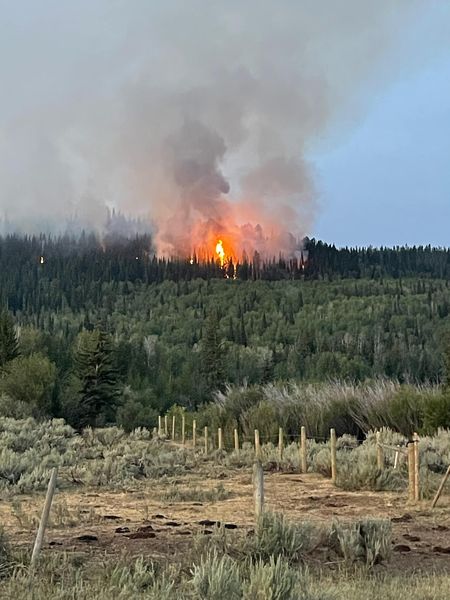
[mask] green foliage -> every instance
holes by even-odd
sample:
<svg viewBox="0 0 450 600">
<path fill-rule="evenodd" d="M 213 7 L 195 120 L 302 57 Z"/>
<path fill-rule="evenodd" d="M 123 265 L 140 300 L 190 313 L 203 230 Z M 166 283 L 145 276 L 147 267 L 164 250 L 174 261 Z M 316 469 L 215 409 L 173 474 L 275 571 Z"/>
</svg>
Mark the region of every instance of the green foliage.
<svg viewBox="0 0 450 600">
<path fill-rule="evenodd" d="M 284 561 L 280 556 L 276 558 L 271 556 L 268 562 L 258 561 L 250 566 L 249 580 L 243 597 L 247 600 L 292 600 L 292 598 L 297 597 L 295 593 L 297 588 L 298 580 L 298 574 L 290 567 L 288 562 Z"/>
<path fill-rule="evenodd" d="M 10 314 L 2 310 L 0 313 L 0 371 L 5 368 L 5 365 L 17 357 L 19 353 L 17 337 L 14 326 L 14 322 Z"/>
<path fill-rule="evenodd" d="M 3 376 L 0 380 L 0 392 L 17 404 L 17 409 L 4 416 L 16 416 L 20 407 L 19 415 L 26 413 L 25 406 L 29 409 L 31 415 L 38 417 L 48 416 L 52 414 L 53 393 L 56 381 L 56 366 L 45 356 L 37 353 L 26 356 L 20 356 L 9 362 L 5 367 Z M 8 411 L 8 401 L 3 401 L 2 406 L 4 411 Z"/>
<path fill-rule="evenodd" d="M 150 430 L 157 426 L 158 422 L 158 411 L 152 408 L 151 403 L 155 403 L 154 396 L 152 390 L 147 390 L 140 393 L 127 389 L 124 393 L 122 402 L 117 411 L 116 420 L 118 425 L 128 432 L 130 432 L 139 427 L 144 427 Z"/>
<path fill-rule="evenodd" d="M 192 575 L 192 585 L 194 589 L 195 597 L 201 600 L 221 600 L 225 599 L 234 600 L 240 600 L 242 597 L 239 569 L 235 562 L 228 556 L 224 555 L 219 557 L 215 552 L 202 558 L 199 564 L 193 566 Z"/>
<path fill-rule="evenodd" d="M 251 555 L 259 559 L 266 561 L 273 557 L 277 558 L 282 557 L 289 562 L 297 562 L 309 551 L 314 543 L 313 539 L 313 535 L 316 531 L 312 524 L 307 522 L 295 524 L 290 522 L 282 515 L 276 513 L 264 512 L 261 516 L 257 524 L 254 539 L 249 542 L 249 551 Z"/>
<path fill-rule="evenodd" d="M 202 339 L 201 355 L 200 357 L 201 363 L 202 385 L 204 386 L 205 392 L 210 393 L 223 387 L 224 380 L 223 365 L 223 356 L 222 345 L 220 337 L 219 322 L 217 312 L 213 310 L 206 321 L 204 337 Z"/>
<path fill-rule="evenodd" d="M 117 380 L 117 371 L 113 363 L 112 347 L 110 340 L 105 332 L 100 329 L 96 329 L 91 332 L 85 331 L 78 336 L 75 348 L 74 362 L 75 366 L 75 373 L 80 383 L 79 396 L 80 411 L 78 426 L 96 425 L 114 420 L 119 391 Z"/>
<path fill-rule="evenodd" d="M 362 562 L 370 568 L 379 563 L 388 560 L 391 554 L 392 532 L 392 526 L 390 520 L 367 519 L 346 524 L 334 523 L 331 530 L 330 537 L 331 544 L 335 546 L 346 562 L 350 565 L 358 562 Z"/>
</svg>

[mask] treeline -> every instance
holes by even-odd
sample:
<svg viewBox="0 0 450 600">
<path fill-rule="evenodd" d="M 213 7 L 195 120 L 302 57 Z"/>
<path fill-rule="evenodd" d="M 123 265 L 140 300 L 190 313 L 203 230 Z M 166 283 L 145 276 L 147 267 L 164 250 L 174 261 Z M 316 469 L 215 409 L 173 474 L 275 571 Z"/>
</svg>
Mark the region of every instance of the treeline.
<svg viewBox="0 0 450 600">
<path fill-rule="evenodd" d="M 13 236 L 0 237 L 0 305 L 6 306 L 12 311 L 30 311 L 37 312 L 41 309 L 61 310 L 68 306 L 76 310 L 91 302 L 98 305 L 101 301 L 103 283 L 122 282 L 150 284 L 168 280 L 178 282 L 200 279 L 235 278 L 241 280 L 332 280 L 338 278 L 372 279 L 413 277 L 446 279 L 450 277 L 450 250 L 429 247 L 338 249 L 334 246 L 306 239 L 303 250 L 296 258 L 288 259 L 279 256 L 266 261 L 256 255 L 238 264 L 229 263 L 224 270 L 216 260 L 201 262 L 194 257 L 179 260 L 156 257 L 151 235 L 140 235 L 130 240 L 111 234 L 101 239 L 93 234 L 83 234 L 76 238 L 71 236 L 51 237 L 43 235 L 36 237 L 23 237 Z M 47 294 L 45 288 L 51 281 L 51 293 Z"/>
</svg>

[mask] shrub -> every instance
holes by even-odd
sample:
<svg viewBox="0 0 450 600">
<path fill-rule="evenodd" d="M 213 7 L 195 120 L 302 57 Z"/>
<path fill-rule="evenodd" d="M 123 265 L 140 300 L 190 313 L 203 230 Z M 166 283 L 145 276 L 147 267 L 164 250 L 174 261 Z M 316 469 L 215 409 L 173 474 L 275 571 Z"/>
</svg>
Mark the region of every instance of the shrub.
<svg viewBox="0 0 450 600">
<path fill-rule="evenodd" d="M 192 571 L 192 584 L 195 593 L 195 597 L 201 600 L 240 600 L 242 597 L 242 589 L 239 568 L 237 564 L 227 555 L 219 556 L 214 552 L 203 557 L 198 565 L 194 565 Z"/>
<path fill-rule="evenodd" d="M 307 522 L 296 524 L 289 522 L 284 516 L 274 513 L 266 512 L 261 515 L 257 525 L 254 537 L 251 541 L 249 549 L 251 555 L 259 559 L 267 561 L 272 557 L 282 557 L 291 562 L 299 561 L 303 555 L 310 551 L 313 545 L 313 534 L 315 531 L 313 524 Z"/>
<path fill-rule="evenodd" d="M 243 597 L 247 600 L 291 600 L 296 597 L 295 593 L 298 577 L 295 571 L 290 567 L 288 563 L 280 557 L 276 558 L 272 556 L 267 564 L 260 560 L 250 566 L 249 581 L 245 588 Z"/>
<path fill-rule="evenodd" d="M 366 566 L 371 567 L 378 563 L 389 559 L 391 551 L 391 546 L 392 526 L 389 520 L 367 519 L 343 525 L 339 523 L 334 523 L 330 533 L 330 543 L 343 557 L 347 564 L 353 564 L 357 562 L 363 562 Z"/>
</svg>

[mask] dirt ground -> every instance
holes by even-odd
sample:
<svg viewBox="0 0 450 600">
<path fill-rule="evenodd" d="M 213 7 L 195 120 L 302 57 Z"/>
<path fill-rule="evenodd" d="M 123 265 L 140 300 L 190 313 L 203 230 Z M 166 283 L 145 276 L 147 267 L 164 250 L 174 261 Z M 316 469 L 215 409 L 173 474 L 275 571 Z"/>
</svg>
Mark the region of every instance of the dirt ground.
<svg viewBox="0 0 450 600">
<path fill-rule="evenodd" d="M 57 492 L 52 509 L 52 522 L 46 534 L 45 552 L 82 551 L 97 555 L 116 553 L 124 551 L 159 558 L 190 552 L 194 533 L 210 533 L 216 521 L 247 533 L 254 525 L 252 476 L 249 470 L 219 470 L 211 478 L 205 479 L 205 474 L 190 473 L 171 481 L 149 481 L 124 492 L 80 488 Z M 418 570 L 429 572 L 450 572 L 450 507 L 448 495 L 441 499 L 438 507 L 431 511 L 429 501 L 414 505 L 408 504 L 404 494 L 383 492 L 346 492 L 334 488 L 329 480 L 315 474 L 301 475 L 274 472 L 265 474 L 265 505 L 268 509 L 282 513 L 294 521 L 310 520 L 320 522 L 330 522 L 335 519 L 346 521 L 366 517 L 390 518 L 393 525 L 393 553 L 388 568 L 395 571 Z M 0 502 L 0 520 L 14 544 L 31 546 L 45 496 L 37 494 Z M 169 484 L 171 489 L 214 489 L 220 484 L 228 495 L 227 499 L 211 502 L 169 502 L 161 499 Z"/>
</svg>

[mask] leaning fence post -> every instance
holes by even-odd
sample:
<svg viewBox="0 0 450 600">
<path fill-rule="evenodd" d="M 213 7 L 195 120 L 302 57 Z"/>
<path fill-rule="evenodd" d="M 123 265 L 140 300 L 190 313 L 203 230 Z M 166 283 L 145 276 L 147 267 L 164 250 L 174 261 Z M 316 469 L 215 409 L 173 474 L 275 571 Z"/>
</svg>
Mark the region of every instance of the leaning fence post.
<svg viewBox="0 0 450 600">
<path fill-rule="evenodd" d="M 283 430 L 280 426 L 279 428 L 278 445 L 278 454 L 279 460 L 281 463 L 283 456 Z"/>
<path fill-rule="evenodd" d="M 223 450 L 223 439 L 222 428 L 218 428 L 218 449 L 219 451 Z"/>
<path fill-rule="evenodd" d="M 31 565 L 33 568 L 41 548 L 50 512 L 52 502 L 56 486 L 57 476 L 57 469 L 55 466 L 52 470 L 48 486 L 43 510 L 32 553 L 31 561 Z"/>
<path fill-rule="evenodd" d="M 262 514 L 264 506 L 264 477 L 263 468 L 259 459 L 254 462 L 253 471 L 254 497 L 255 505 L 255 516 L 257 522 Z"/>
<path fill-rule="evenodd" d="M 182 418 L 182 445 L 185 445 L 185 416 L 183 413 Z"/>
<path fill-rule="evenodd" d="M 172 417 L 172 441 L 176 440 L 175 439 L 175 428 L 176 418 L 174 414 Z"/>
<path fill-rule="evenodd" d="M 234 432 L 234 448 L 237 453 L 239 450 L 239 440 L 238 431 L 235 427 Z"/>
<path fill-rule="evenodd" d="M 448 478 L 449 478 L 450 474 L 450 465 L 449 465 L 445 474 L 441 482 L 434 498 L 432 502 L 431 506 L 432 510 L 436 505 L 441 495 Z"/>
<path fill-rule="evenodd" d="M 384 466 L 384 454 L 383 449 L 381 443 L 381 432 L 377 430 L 376 435 L 377 457 L 377 469 L 379 470 L 383 470 Z"/>
<path fill-rule="evenodd" d="M 414 501 L 415 497 L 415 458 L 414 443 L 408 443 L 408 478 L 409 482 L 408 495 L 410 501 Z"/>
<path fill-rule="evenodd" d="M 333 427 L 330 431 L 330 441 L 331 463 L 331 479 L 333 484 L 336 484 L 337 469 L 336 450 L 336 435 L 335 430 Z"/>
<path fill-rule="evenodd" d="M 414 499 L 418 502 L 420 499 L 420 470 L 419 447 L 419 437 L 417 433 L 414 433 L 413 439 L 414 441 Z"/>
<path fill-rule="evenodd" d="M 256 429 L 254 430 L 255 450 L 255 455 L 257 459 L 261 459 L 260 442 L 259 431 Z"/>
<path fill-rule="evenodd" d="M 302 426 L 300 436 L 300 457 L 301 473 L 307 473 L 307 450 L 306 431 L 306 427 Z"/>
<path fill-rule="evenodd" d="M 206 425 L 204 428 L 204 445 L 205 455 L 209 454 L 208 453 L 208 428 Z"/>
<path fill-rule="evenodd" d="M 196 421 L 194 418 L 193 422 L 192 439 L 192 443 L 194 450 L 196 446 Z"/>
</svg>

